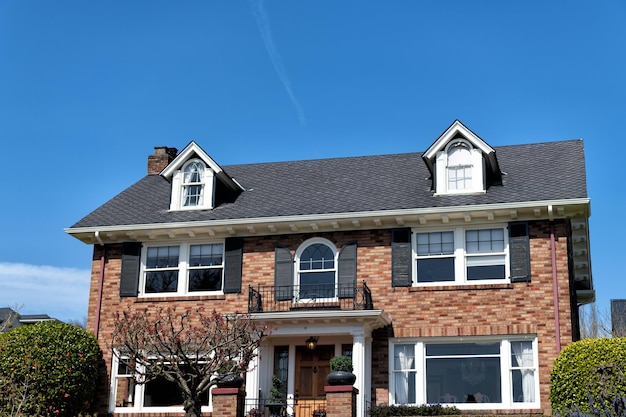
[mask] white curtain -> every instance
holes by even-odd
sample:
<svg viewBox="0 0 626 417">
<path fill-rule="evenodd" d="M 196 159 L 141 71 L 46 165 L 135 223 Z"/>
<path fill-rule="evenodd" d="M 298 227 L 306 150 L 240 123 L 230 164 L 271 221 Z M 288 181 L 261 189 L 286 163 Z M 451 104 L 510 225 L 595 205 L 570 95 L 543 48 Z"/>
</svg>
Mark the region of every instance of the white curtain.
<svg viewBox="0 0 626 417">
<path fill-rule="evenodd" d="M 517 362 L 518 367 L 522 368 L 521 370 L 522 382 L 522 393 L 523 395 L 522 402 L 535 402 L 535 392 L 534 369 L 527 369 L 529 368 L 533 368 L 533 359 L 532 342 L 512 342 L 511 345 L 514 356 Z M 514 398 L 514 402 L 519 399 Z"/>
<path fill-rule="evenodd" d="M 398 404 L 403 404 L 412 403 L 413 393 L 409 393 L 409 377 L 415 373 L 410 371 L 410 370 L 414 369 L 414 355 L 412 351 L 415 346 L 403 345 L 396 346 L 398 360 L 396 364 L 396 369 L 403 370 L 400 372 L 395 372 L 395 402 Z M 407 355 L 407 350 L 411 353 Z"/>
</svg>

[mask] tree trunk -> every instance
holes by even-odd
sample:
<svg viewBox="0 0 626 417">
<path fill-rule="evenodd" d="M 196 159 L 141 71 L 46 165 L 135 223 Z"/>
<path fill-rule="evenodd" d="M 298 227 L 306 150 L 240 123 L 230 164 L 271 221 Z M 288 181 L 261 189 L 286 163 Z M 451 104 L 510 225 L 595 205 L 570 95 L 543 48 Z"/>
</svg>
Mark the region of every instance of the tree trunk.
<svg viewBox="0 0 626 417">
<path fill-rule="evenodd" d="M 202 403 L 198 398 L 189 398 L 184 400 L 184 409 L 187 417 L 201 417 L 201 413 Z"/>
</svg>

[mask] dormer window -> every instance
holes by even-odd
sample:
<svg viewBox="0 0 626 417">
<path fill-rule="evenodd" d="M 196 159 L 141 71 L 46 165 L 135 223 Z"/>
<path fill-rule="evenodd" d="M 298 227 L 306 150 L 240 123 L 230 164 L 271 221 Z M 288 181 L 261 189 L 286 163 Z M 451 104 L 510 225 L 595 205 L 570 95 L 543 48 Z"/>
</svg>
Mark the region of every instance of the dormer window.
<svg viewBox="0 0 626 417">
<path fill-rule="evenodd" d="M 182 165 L 181 169 L 174 172 L 172 182 L 172 196 L 170 210 L 213 209 L 214 193 L 214 174 L 212 169 L 206 165 L 204 161 L 195 158 L 189 160 Z"/>
<path fill-rule="evenodd" d="M 448 146 L 447 155 L 447 178 L 448 190 L 449 192 L 470 190 L 472 189 L 472 175 L 471 146 L 463 141 L 454 141 Z"/>
<path fill-rule="evenodd" d="M 457 120 L 423 153 L 422 158 L 426 164 L 432 176 L 432 187 L 435 196 L 485 193 L 490 186 L 497 185 L 502 185 L 502 175 L 500 171 L 494 149 L 461 123 Z"/>
<path fill-rule="evenodd" d="M 225 202 L 231 202 L 245 189 L 232 178 L 207 154 L 195 142 L 191 142 L 169 164 L 166 168 L 161 171 L 160 175 L 171 182 L 171 193 L 170 210 L 174 211 L 183 210 L 206 210 L 211 209 Z"/>
<path fill-rule="evenodd" d="M 185 207 L 193 207 L 202 206 L 205 186 L 204 179 L 205 166 L 200 160 L 193 160 L 186 164 L 183 170 L 183 200 L 182 205 Z"/>
</svg>

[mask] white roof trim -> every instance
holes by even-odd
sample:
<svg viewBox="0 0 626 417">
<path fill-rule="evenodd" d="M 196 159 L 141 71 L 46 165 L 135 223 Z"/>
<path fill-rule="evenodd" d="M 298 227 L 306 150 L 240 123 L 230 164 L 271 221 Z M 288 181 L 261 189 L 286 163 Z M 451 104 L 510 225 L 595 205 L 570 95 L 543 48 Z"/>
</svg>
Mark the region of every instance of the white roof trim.
<svg viewBox="0 0 626 417">
<path fill-rule="evenodd" d="M 228 176 L 222 168 L 194 141 L 191 141 L 176 157 L 166 168 L 159 174 L 170 181 L 176 170 L 177 172 L 191 157 L 195 153 L 204 163 L 208 165 L 215 175 L 228 184 L 231 188 L 236 189 L 244 190 L 244 188 L 232 178 Z"/>
<path fill-rule="evenodd" d="M 474 146 L 479 149 L 485 154 L 489 154 L 495 152 L 493 148 L 490 146 L 458 120 L 455 120 L 449 128 L 424 152 L 423 157 L 424 158 L 432 159 L 436 157 L 437 152 L 442 151 L 451 139 L 460 134 L 470 142 Z"/>
</svg>

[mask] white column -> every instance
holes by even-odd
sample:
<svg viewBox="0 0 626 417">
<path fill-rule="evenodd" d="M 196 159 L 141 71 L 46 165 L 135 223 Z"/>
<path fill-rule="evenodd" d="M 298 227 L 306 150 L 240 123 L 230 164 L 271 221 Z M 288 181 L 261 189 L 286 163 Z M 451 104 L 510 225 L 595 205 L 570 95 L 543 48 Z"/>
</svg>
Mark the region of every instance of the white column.
<svg viewBox="0 0 626 417">
<path fill-rule="evenodd" d="M 356 376 L 356 381 L 354 386 L 360 391 L 357 397 L 357 417 L 363 417 L 365 409 L 364 406 L 364 399 L 366 391 L 366 380 L 367 376 L 365 358 L 365 336 L 363 328 L 353 332 L 353 352 L 352 350 L 353 371 Z"/>
<path fill-rule="evenodd" d="M 262 346 L 257 349 L 257 356 L 250 362 L 249 366 L 249 370 L 246 375 L 246 404 L 252 404 L 251 400 L 258 397 L 260 386 L 260 381 L 261 369 L 263 364 L 259 362 L 261 357 L 267 357 L 268 346 Z"/>
</svg>

